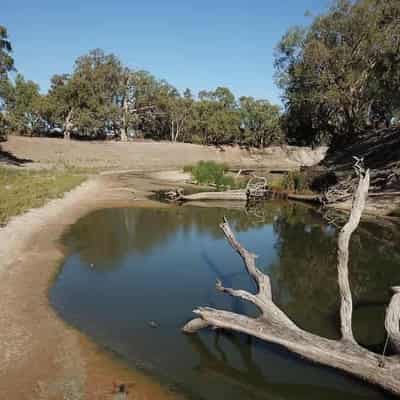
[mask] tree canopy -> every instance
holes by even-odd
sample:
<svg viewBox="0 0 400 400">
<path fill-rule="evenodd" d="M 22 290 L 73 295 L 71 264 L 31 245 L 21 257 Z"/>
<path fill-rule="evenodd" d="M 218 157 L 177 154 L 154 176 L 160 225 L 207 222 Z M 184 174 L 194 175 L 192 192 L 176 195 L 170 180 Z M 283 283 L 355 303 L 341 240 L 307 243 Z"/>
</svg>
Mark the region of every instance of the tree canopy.
<svg viewBox="0 0 400 400">
<path fill-rule="evenodd" d="M 303 143 L 319 142 L 351 135 L 379 121 L 388 121 L 400 104 L 400 2 L 396 0 L 337 0 L 326 13 L 315 18 L 308 28 L 294 27 L 290 28 L 277 46 L 275 62 L 277 73 L 277 83 L 282 88 L 286 111 L 285 122 L 289 137 Z"/>
<path fill-rule="evenodd" d="M 201 90 L 196 96 L 188 88 L 182 93 L 167 81 L 156 77 L 146 71 L 129 68 L 114 54 L 95 49 L 77 59 L 71 72 L 55 74 L 51 79 L 51 86 L 47 94 L 42 94 L 35 83 L 18 75 L 12 81 L 7 75 L 14 67 L 6 29 L 0 26 L 0 94 L 2 110 L 0 128 L 6 124 L 9 131 L 24 134 L 47 134 L 52 133 L 79 138 L 118 138 L 125 141 L 131 138 L 151 138 L 157 140 L 185 141 L 211 145 L 234 144 L 262 147 L 282 141 L 304 145 L 326 143 L 342 144 L 363 130 L 389 124 L 396 115 L 400 117 L 400 2 L 396 0 L 336 0 L 326 12 L 315 17 L 307 27 L 290 27 L 275 49 L 276 82 L 282 91 L 284 110 L 264 99 L 256 99 L 250 96 L 235 96 L 229 88 L 220 86 L 212 90 Z"/>
<path fill-rule="evenodd" d="M 218 87 L 212 91 L 201 90 L 196 97 L 188 88 L 181 94 L 175 87 L 165 80 L 156 78 L 149 72 L 126 67 L 119 58 L 112 53 L 108 54 L 100 49 L 95 49 L 86 54 L 78 57 L 71 72 L 52 75 L 50 88 L 47 94 L 41 94 L 38 85 L 18 74 L 14 80 L 5 79 L 0 94 L 4 102 L 4 106 L 10 130 L 20 134 L 57 134 L 65 137 L 90 138 L 96 139 L 111 137 L 126 140 L 131 137 L 141 137 L 159 140 L 184 141 L 215 145 L 228 144 L 237 144 L 262 147 L 282 138 L 279 122 L 281 116 L 279 107 L 271 104 L 266 100 L 257 100 L 249 97 L 245 103 L 242 99 L 236 99 L 233 93 L 226 87 Z M 11 49 L 9 45 L 4 45 L 6 49 Z"/>
<path fill-rule="evenodd" d="M 4 108 L 4 102 L 2 94 L 5 89 L 4 86 L 8 80 L 8 72 L 14 68 L 14 61 L 11 55 L 12 49 L 11 43 L 8 38 L 8 34 L 6 28 L 0 25 L 0 141 L 5 139 L 6 135 L 6 130 L 8 127 L 7 122 L 3 114 Z"/>
</svg>

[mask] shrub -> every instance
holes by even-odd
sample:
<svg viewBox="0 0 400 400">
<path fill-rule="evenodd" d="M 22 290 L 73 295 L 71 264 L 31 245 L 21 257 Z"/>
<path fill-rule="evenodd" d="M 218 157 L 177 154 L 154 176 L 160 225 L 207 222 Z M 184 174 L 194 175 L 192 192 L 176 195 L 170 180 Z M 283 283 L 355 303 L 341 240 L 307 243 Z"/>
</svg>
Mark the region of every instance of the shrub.
<svg viewBox="0 0 400 400">
<path fill-rule="evenodd" d="M 199 161 L 196 165 L 192 166 L 185 166 L 184 169 L 185 172 L 191 172 L 194 180 L 199 184 L 215 184 L 218 190 L 230 187 L 231 188 L 235 187 L 235 182 L 234 178 L 230 176 L 226 176 L 225 173 L 227 166 L 221 163 L 217 163 L 213 161 Z"/>
<path fill-rule="evenodd" d="M 183 171 L 186 173 L 192 173 L 192 171 L 194 167 L 193 165 L 186 165 L 183 167 Z"/>
<path fill-rule="evenodd" d="M 293 192 L 306 192 L 310 191 L 309 185 L 306 176 L 302 173 L 298 171 L 290 171 L 285 175 L 281 178 L 272 180 L 268 182 L 269 185 L 272 189 L 277 190 Z"/>
<path fill-rule="evenodd" d="M 282 184 L 283 188 L 284 189 L 289 191 L 300 192 L 308 190 L 308 186 L 305 178 L 303 174 L 297 171 L 289 171 L 284 177 L 282 180 Z"/>
</svg>

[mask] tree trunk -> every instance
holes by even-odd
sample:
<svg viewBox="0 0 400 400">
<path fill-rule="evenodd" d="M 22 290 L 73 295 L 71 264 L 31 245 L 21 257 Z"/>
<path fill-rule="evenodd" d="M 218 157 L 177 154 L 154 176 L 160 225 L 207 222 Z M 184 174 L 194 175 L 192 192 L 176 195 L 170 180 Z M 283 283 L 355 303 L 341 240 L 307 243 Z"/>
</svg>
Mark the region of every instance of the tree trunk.
<svg viewBox="0 0 400 400">
<path fill-rule="evenodd" d="M 181 128 L 181 124 L 177 123 L 176 125 L 175 136 L 175 140 L 173 141 L 177 142 L 180 134 Z"/>
<path fill-rule="evenodd" d="M 175 141 L 174 140 L 174 128 L 173 121 L 171 121 L 170 136 L 171 134 L 171 142 Z"/>
<path fill-rule="evenodd" d="M 128 135 L 126 127 L 123 127 L 121 130 L 121 141 L 126 142 L 128 141 Z"/>
<path fill-rule="evenodd" d="M 128 141 L 128 112 L 129 114 L 128 100 L 127 96 L 124 96 L 123 103 L 123 117 L 121 133 L 121 141 L 126 142 Z"/>
<path fill-rule="evenodd" d="M 70 134 L 73 127 L 72 119 L 73 117 L 73 109 L 71 109 L 68 113 L 68 114 L 65 121 L 64 128 L 64 138 L 66 139 L 70 139 Z"/>
<path fill-rule="evenodd" d="M 236 239 L 227 221 L 223 222 L 220 226 L 232 247 L 242 258 L 247 271 L 256 284 L 258 290 L 255 294 L 242 290 L 225 288 L 219 280 L 216 285 L 217 290 L 250 302 L 257 306 L 260 311 L 260 317 L 252 318 L 232 312 L 206 307 L 201 307 L 194 310 L 198 317 L 190 321 L 182 328 L 185 333 L 194 333 L 200 329 L 208 327 L 232 330 L 254 336 L 263 340 L 281 345 L 291 351 L 311 361 L 330 366 L 377 385 L 392 393 L 400 395 L 400 356 L 396 355 L 384 358 L 360 346 L 354 339 L 352 328 L 352 301 L 348 273 L 349 243 L 352 234 L 359 224 L 368 193 L 369 185 L 369 170 L 365 171 L 356 164 L 359 174 L 359 181 L 353 200 L 353 204 L 349 220 L 339 233 L 338 244 L 338 278 L 340 293 L 340 314 L 342 338 L 338 340 L 332 340 L 307 332 L 299 327 L 273 302 L 270 279 L 267 275 L 258 270 L 255 264 L 256 256 L 244 248 Z M 394 294 L 387 310 L 385 324 L 386 330 L 394 347 L 400 351 L 400 332 L 399 328 L 400 308 L 400 288 L 395 287 Z"/>
</svg>

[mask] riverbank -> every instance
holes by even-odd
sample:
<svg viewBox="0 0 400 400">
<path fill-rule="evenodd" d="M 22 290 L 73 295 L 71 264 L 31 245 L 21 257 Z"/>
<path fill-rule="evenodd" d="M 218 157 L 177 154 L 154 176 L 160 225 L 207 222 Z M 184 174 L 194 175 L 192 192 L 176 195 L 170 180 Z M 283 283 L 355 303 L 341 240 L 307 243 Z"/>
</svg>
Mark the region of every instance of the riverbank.
<svg viewBox="0 0 400 400">
<path fill-rule="evenodd" d="M 120 175 L 111 171 L 169 171 L 200 160 L 213 160 L 241 167 L 257 167 L 262 166 L 274 169 L 296 169 L 303 164 L 316 163 L 323 155 L 325 150 L 315 151 L 310 149 L 284 148 L 269 148 L 264 151 L 241 149 L 237 147 L 217 148 L 178 143 L 140 142 L 125 143 L 105 142 L 92 143 L 43 138 L 34 138 L 11 136 L 7 142 L 0 145 L 0 167 L 10 169 L 10 173 L 29 179 L 25 183 L 32 184 L 29 175 L 76 174 L 90 177 L 87 181 L 61 198 L 50 201 L 80 182 L 76 181 L 53 196 L 46 192 L 38 203 L 29 202 L 37 195 L 36 185 L 32 191 L 32 196 L 23 208 L 14 207 L 6 216 L 7 225 L 0 229 L 0 290 L 2 294 L 0 309 L 0 322 L 3 328 L 0 332 L 0 398 L 15 399 L 49 399 L 53 398 L 76 399 L 103 399 L 112 393 L 112 382 L 123 383 L 135 382 L 134 391 L 138 398 L 159 399 L 169 399 L 175 396 L 147 377 L 127 369 L 96 348 L 91 342 L 60 320 L 48 303 L 47 290 L 64 255 L 58 241 L 66 228 L 91 211 L 102 208 L 123 206 L 148 207 L 161 204 L 147 200 L 152 191 L 171 188 L 173 183 L 163 183 L 160 179 L 171 179 L 171 173 L 167 176 Z M 48 201 L 46 205 L 9 219 L 13 215 L 23 212 L 33 206 L 40 206 Z M 3 191 L 11 189 L 7 180 L 2 186 Z M 107 173 L 100 176 L 101 170 Z M 14 197 L 19 198 L 18 192 Z"/>
<path fill-rule="evenodd" d="M 400 211 L 400 128 L 390 128 L 389 129 L 371 130 L 366 131 L 345 139 L 348 141 L 331 146 L 328 151 L 323 161 L 314 167 L 309 168 L 307 172 L 312 177 L 314 189 L 323 191 L 328 186 L 335 189 L 338 194 L 351 191 L 357 180 L 353 168 L 356 157 L 364 160 L 364 166 L 370 170 L 371 183 L 365 213 L 388 217 L 400 217 Z M 349 210 L 351 206 L 351 198 L 346 201 L 335 204 L 335 208 Z"/>
<path fill-rule="evenodd" d="M 285 146 L 272 146 L 264 149 L 244 148 L 237 146 L 205 146 L 186 143 L 179 143 L 148 141 L 117 142 L 113 141 L 91 142 L 58 139 L 16 136 L 10 135 L 7 142 L 1 143 L 0 150 L 0 164 L 5 163 L 38 169 L 67 168 L 77 168 L 94 172 L 115 170 L 155 171 L 169 169 L 179 169 L 186 165 L 191 165 L 202 160 L 207 160 L 225 163 L 233 167 L 239 167 L 279 169 L 287 170 L 296 169 L 303 165 L 314 165 L 323 159 L 327 149 L 324 147 L 313 149 L 307 147 Z"/>
<path fill-rule="evenodd" d="M 64 255 L 63 250 L 59 244 L 59 239 L 67 227 L 92 210 L 109 207 L 132 206 L 150 207 L 158 204 L 146 199 L 150 190 L 163 187 L 162 183 L 153 183 L 144 179 L 131 177 L 130 187 L 134 187 L 134 193 L 126 190 L 126 185 L 114 177 L 101 176 L 84 183 L 61 199 L 53 200 L 40 209 L 35 209 L 15 218 L 5 227 L 0 230 L 0 290 L 2 294 L 2 301 L 0 307 L 0 323 L 3 328 L 0 332 L 0 398 L 15 399 L 104 399 L 111 398 L 113 382 L 120 383 L 135 383 L 130 390 L 141 399 L 171 399 L 177 397 L 152 379 L 126 368 L 102 351 L 81 334 L 65 325 L 58 317 L 48 303 L 47 290 Z"/>
<path fill-rule="evenodd" d="M 74 143 L 70 149 L 68 143 L 50 139 L 42 144 L 52 147 L 42 152 L 37 138 L 14 138 L 6 145 L 18 164 L 12 164 L 12 168 L 45 169 L 66 170 L 72 167 L 92 175 L 87 181 L 60 199 L 52 200 L 40 209 L 34 209 L 13 219 L 4 227 L 0 229 L 0 290 L 2 294 L 2 302 L 0 306 L 0 322 L 3 328 L 0 332 L 0 398 L 15 399 L 111 399 L 113 382 L 134 384 L 130 390 L 137 398 L 157 400 L 177 398 L 177 394 L 171 392 L 149 377 L 127 368 L 104 351 L 97 348 L 92 342 L 60 320 L 48 302 L 47 291 L 60 263 L 64 256 L 59 240 L 64 231 L 84 215 L 97 209 L 112 207 L 159 207 L 160 203 L 148 199 L 153 191 L 174 188 L 183 177 L 172 170 L 197 159 L 207 159 L 207 154 L 219 161 L 223 158 L 237 161 L 235 165 L 277 168 L 296 168 L 302 163 L 283 159 L 281 150 L 270 150 L 275 155 L 260 162 L 252 156 L 240 158 L 235 151 L 228 154 L 199 146 L 192 159 L 188 152 L 192 145 L 171 145 L 169 156 L 164 154 L 164 144 L 154 147 L 152 143 L 107 144 Z M 143 171 L 148 172 L 112 173 L 116 169 Z M 100 175 L 92 174 L 103 170 L 107 171 Z M 97 157 L 99 164 L 91 162 Z M 34 161 L 22 161 L 27 157 Z M 149 173 L 158 170 L 163 173 Z M 25 150 L 18 146 L 28 146 Z"/>
</svg>

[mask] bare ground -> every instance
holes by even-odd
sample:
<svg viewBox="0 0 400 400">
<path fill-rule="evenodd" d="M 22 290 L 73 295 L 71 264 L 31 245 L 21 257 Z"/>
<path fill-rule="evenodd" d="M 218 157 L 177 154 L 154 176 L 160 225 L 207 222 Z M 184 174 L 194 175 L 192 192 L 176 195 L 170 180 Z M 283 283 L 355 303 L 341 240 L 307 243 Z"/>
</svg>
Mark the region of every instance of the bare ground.
<svg viewBox="0 0 400 400">
<path fill-rule="evenodd" d="M 43 138 L 35 138 L 16 136 L 9 136 L 9 140 L 1 145 L 3 152 L 3 162 L 7 162 L 7 155 L 15 164 L 21 159 L 21 164 L 31 167 L 49 167 L 66 165 L 84 168 L 94 168 L 112 170 L 135 170 L 139 171 L 148 170 L 173 169 L 202 160 L 212 160 L 220 162 L 225 162 L 233 166 L 266 167 L 273 169 L 286 169 L 297 168 L 301 165 L 310 165 L 315 164 L 323 158 L 326 148 L 313 149 L 288 146 L 284 147 L 270 147 L 263 150 L 249 150 L 234 146 L 215 147 L 181 143 L 142 141 L 124 143 L 111 141 L 107 142 L 87 142 L 70 140 Z M 0 163 L 2 158 L 0 153 Z"/>
<path fill-rule="evenodd" d="M 38 399 L 112 399 L 112 383 L 134 383 L 128 398 L 155 400 L 178 398 L 178 396 L 144 375 L 127 368 L 96 347 L 92 342 L 60 320 L 48 303 L 47 290 L 64 255 L 59 243 L 59 239 L 64 230 L 78 219 L 94 209 L 123 206 L 149 207 L 161 205 L 148 200 L 149 191 L 170 187 L 168 183 L 160 181 L 158 175 L 146 176 L 139 175 L 123 176 L 111 174 L 94 177 L 60 199 L 51 201 L 45 206 L 14 218 L 4 228 L 0 228 L 0 325 L 0 398 L 9 400 Z M 231 148 L 224 151 L 197 145 L 135 142 L 129 143 L 86 143 L 53 139 L 10 137 L 9 141 L 3 144 L 0 154 L 3 164 L 28 168 L 49 168 L 67 166 L 113 170 L 134 170 L 149 171 L 171 169 L 203 159 L 228 162 L 238 166 L 261 165 L 271 168 L 295 168 L 302 163 L 313 161 L 319 154 L 291 149 L 271 149 L 263 153 Z"/>
</svg>

